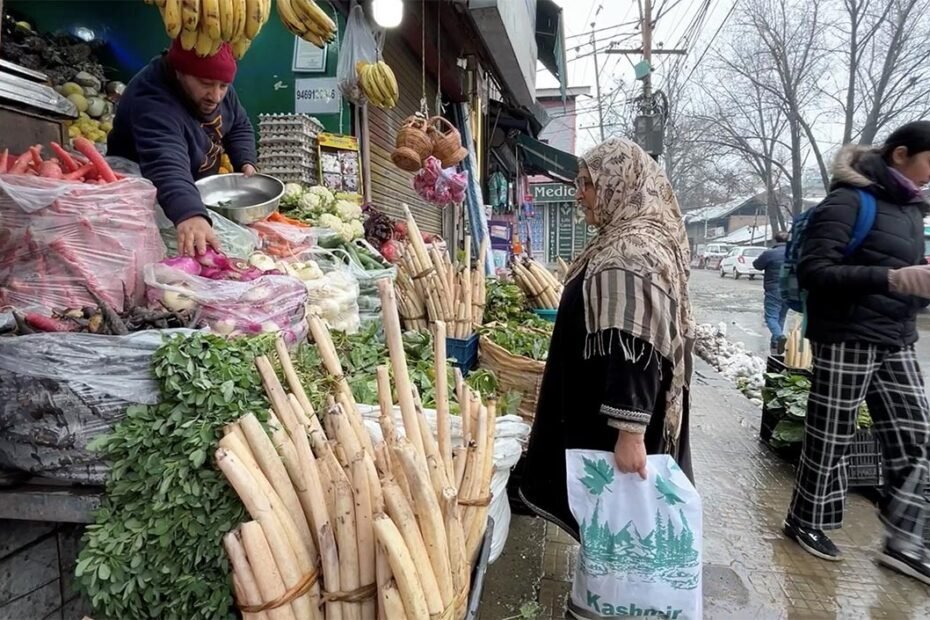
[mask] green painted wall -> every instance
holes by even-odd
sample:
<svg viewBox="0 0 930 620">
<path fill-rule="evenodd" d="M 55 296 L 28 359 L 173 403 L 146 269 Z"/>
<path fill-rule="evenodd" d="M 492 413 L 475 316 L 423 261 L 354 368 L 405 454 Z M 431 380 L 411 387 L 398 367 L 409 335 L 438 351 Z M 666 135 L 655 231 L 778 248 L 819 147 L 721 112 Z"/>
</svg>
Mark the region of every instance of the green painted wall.
<svg viewBox="0 0 930 620">
<path fill-rule="evenodd" d="M 169 41 L 156 7 L 144 4 L 141 0 L 42 0 L 8 0 L 4 5 L 27 16 L 35 29 L 51 32 L 75 32 L 77 28 L 85 28 L 94 33 L 95 40 L 102 44 L 97 56 L 108 70 L 108 74 L 126 81 L 153 58 L 167 48 Z M 294 111 L 294 79 L 304 77 L 335 77 L 339 46 L 335 42 L 328 47 L 326 73 L 295 74 L 292 70 L 295 37 L 285 29 L 273 7 L 269 20 L 240 63 L 235 86 L 239 97 L 256 125 L 259 113 L 289 113 Z M 343 104 L 343 114 L 319 115 L 319 119 L 329 132 L 350 133 L 352 117 L 348 104 Z M 340 13 L 338 17 L 339 37 L 344 32 L 345 20 Z M 334 10 L 325 2 L 319 3 L 332 17 Z"/>
</svg>

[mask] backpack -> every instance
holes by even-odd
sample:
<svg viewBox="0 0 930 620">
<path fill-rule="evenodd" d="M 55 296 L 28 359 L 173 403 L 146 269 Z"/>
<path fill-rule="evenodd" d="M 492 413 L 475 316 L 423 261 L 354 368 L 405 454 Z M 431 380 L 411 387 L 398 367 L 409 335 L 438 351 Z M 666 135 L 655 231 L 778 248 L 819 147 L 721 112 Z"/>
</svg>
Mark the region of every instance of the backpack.
<svg viewBox="0 0 930 620">
<path fill-rule="evenodd" d="M 785 250 L 785 261 L 780 272 L 780 289 L 783 300 L 790 309 L 801 313 L 805 313 L 807 292 L 800 287 L 797 272 L 804 240 L 804 234 L 815 209 L 810 209 L 794 219 Z M 860 204 L 852 233 L 848 244 L 844 252 L 844 258 L 848 258 L 859 249 L 874 225 L 877 209 L 875 197 L 870 193 L 858 188 Z"/>
</svg>

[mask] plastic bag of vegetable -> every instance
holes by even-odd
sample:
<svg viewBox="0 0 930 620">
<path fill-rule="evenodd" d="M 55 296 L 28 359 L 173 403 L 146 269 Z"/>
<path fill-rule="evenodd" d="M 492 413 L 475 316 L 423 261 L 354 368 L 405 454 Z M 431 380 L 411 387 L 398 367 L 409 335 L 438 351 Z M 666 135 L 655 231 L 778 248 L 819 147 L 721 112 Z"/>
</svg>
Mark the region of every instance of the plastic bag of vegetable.
<svg viewBox="0 0 930 620">
<path fill-rule="evenodd" d="M 248 256 L 260 245 L 259 235 L 254 231 L 246 227 L 241 226 L 214 211 L 207 209 L 213 228 L 220 240 L 222 250 L 230 256 Z M 161 207 L 157 205 L 156 212 L 156 218 L 162 238 L 170 255 L 177 254 L 177 232 L 175 226 L 165 215 Z"/>
<path fill-rule="evenodd" d="M 304 338 L 308 330 L 305 317 L 308 294 L 306 287 L 299 279 L 285 275 L 253 275 L 245 262 L 227 258 L 220 254 L 212 254 L 216 267 L 202 267 L 191 259 L 171 259 L 169 264 L 158 263 L 147 265 L 144 270 L 147 299 L 150 305 L 176 310 L 185 309 L 200 313 L 200 319 L 216 334 L 233 336 L 275 332 L 281 332 L 288 344 L 295 344 Z"/>
<path fill-rule="evenodd" d="M 397 274 L 396 267 L 386 262 L 380 254 L 365 239 L 357 239 L 332 251 L 342 258 L 349 267 L 353 275 L 359 283 L 359 296 L 358 300 L 361 323 L 377 322 L 381 321 L 381 302 L 377 284 L 379 280 L 387 278 L 393 282 Z"/>
<path fill-rule="evenodd" d="M 78 308 L 96 303 L 88 290 L 118 311 L 123 311 L 125 298 L 134 303 L 141 302 L 143 294 L 141 266 L 163 259 L 165 251 L 154 217 L 155 187 L 146 179 L 130 177 L 103 185 L 90 184 L 25 175 L 0 175 L 0 304 L 47 313 L 55 309 Z"/>
<path fill-rule="evenodd" d="M 60 480 L 84 484 L 101 484 L 107 475 L 107 466 L 86 445 L 96 437 L 107 432 L 122 418 L 129 404 L 156 404 L 159 398 L 158 386 L 151 373 L 152 356 L 168 334 L 184 333 L 189 330 L 144 331 L 123 337 L 85 334 L 40 334 L 0 339 L 0 467 Z"/>
<path fill-rule="evenodd" d="M 360 5 L 354 5 L 348 18 L 345 32 L 340 49 L 337 71 L 337 84 L 341 92 L 347 99 L 356 104 L 361 104 L 365 102 L 365 96 L 358 82 L 357 62 L 375 63 L 379 60 L 377 44 L 365 18 L 364 11 Z"/>
<path fill-rule="evenodd" d="M 285 258 L 292 257 L 316 245 L 320 230 L 309 226 L 303 227 L 285 223 L 264 220 L 251 224 L 250 228 L 257 234 L 261 241 L 261 248 L 263 252 L 276 258 Z"/>
<path fill-rule="evenodd" d="M 352 271 L 335 252 L 317 247 L 306 251 L 291 260 L 301 263 L 312 263 L 319 267 L 322 277 L 303 280 L 308 292 L 308 312 L 321 317 L 330 329 L 351 334 L 357 333 L 360 326 L 359 293 L 359 283 Z"/>
</svg>

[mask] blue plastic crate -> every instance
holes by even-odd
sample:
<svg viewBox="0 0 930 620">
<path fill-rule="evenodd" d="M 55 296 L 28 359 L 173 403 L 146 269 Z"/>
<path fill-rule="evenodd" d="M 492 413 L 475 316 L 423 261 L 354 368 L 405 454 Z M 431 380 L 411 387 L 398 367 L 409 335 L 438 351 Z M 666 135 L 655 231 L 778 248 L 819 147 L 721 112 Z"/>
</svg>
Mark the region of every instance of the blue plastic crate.
<svg viewBox="0 0 930 620">
<path fill-rule="evenodd" d="M 542 319 L 552 323 L 556 322 L 557 309 L 537 309 L 532 312 Z"/>
<path fill-rule="evenodd" d="M 478 345 L 479 337 L 477 333 L 466 340 L 450 338 L 446 340 L 447 355 L 453 365 L 461 369 L 464 375 L 466 374 L 477 366 L 478 358 Z"/>
</svg>

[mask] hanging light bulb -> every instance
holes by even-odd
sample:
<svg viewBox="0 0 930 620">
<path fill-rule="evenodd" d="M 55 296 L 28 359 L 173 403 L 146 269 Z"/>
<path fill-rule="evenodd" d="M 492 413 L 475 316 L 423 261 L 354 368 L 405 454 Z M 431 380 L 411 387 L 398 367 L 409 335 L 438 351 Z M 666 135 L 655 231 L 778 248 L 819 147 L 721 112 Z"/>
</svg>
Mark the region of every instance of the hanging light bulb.
<svg viewBox="0 0 930 620">
<path fill-rule="evenodd" d="M 403 16 L 403 0 L 373 0 L 372 5 L 372 14 L 375 21 L 378 25 L 384 28 L 395 28 L 401 23 Z"/>
</svg>

